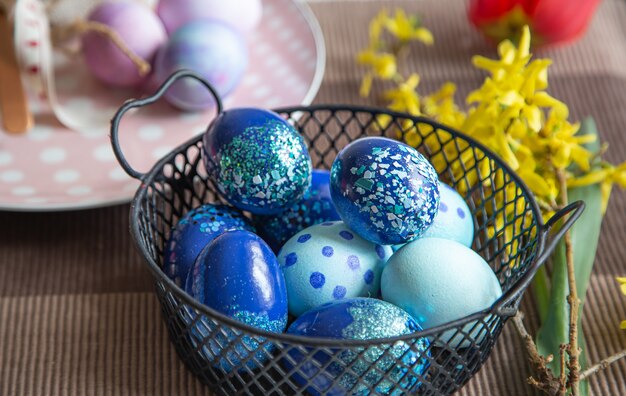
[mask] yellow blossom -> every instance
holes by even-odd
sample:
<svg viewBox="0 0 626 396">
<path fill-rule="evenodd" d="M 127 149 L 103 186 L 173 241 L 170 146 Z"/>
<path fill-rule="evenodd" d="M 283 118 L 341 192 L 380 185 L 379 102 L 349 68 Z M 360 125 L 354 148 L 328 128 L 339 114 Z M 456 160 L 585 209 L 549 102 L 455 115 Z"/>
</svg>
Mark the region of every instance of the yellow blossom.
<svg viewBox="0 0 626 396">
<path fill-rule="evenodd" d="M 412 40 L 418 40 L 426 44 L 431 45 L 434 40 L 431 32 L 421 26 L 419 19 L 416 15 L 407 16 L 404 10 L 400 9 L 396 9 L 395 18 L 388 18 L 385 22 L 385 26 L 389 32 L 399 39 L 402 42 L 406 42 Z"/>
<path fill-rule="evenodd" d="M 620 285 L 620 289 L 623 294 L 626 295 L 626 277 L 616 277 L 616 279 L 619 283 Z M 620 326 L 621 329 L 626 330 L 626 320 L 622 320 L 624 321 L 621 321 Z"/>
</svg>

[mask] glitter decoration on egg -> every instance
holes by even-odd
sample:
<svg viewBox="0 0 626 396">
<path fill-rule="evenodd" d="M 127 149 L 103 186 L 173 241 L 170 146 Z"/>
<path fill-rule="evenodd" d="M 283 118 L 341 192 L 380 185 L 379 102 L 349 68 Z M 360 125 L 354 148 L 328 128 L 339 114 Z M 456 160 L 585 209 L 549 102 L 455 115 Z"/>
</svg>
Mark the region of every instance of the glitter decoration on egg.
<svg viewBox="0 0 626 396">
<path fill-rule="evenodd" d="M 314 169 L 312 175 L 312 180 L 311 185 L 301 200 L 280 214 L 273 216 L 255 216 L 253 222 L 259 234 L 270 246 L 274 251 L 278 251 L 283 244 L 290 238 L 298 232 L 310 226 L 325 222 L 339 220 L 339 216 L 335 208 L 330 195 L 330 171 Z"/>
<path fill-rule="evenodd" d="M 218 116 L 203 137 L 203 153 L 204 163 L 211 178 L 215 181 L 218 191 L 234 206 L 258 215 L 271 215 L 280 213 L 300 200 L 310 185 L 312 169 L 311 160 L 302 136 L 288 123 L 277 114 L 267 110 L 252 108 L 240 108 L 226 111 Z"/>
<path fill-rule="evenodd" d="M 201 250 L 216 237 L 227 230 L 244 230 L 255 232 L 254 228 L 245 216 L 236 209 L 225 205 L 217 204 L 206 204 L 190 211 L 176 223 L 164 248 L 163 261 L 163 267 L 165 274 L 179 286 L 184 286 L 187 275 Z"/>
<path fill-rule="evenodd" d="M 405 243 L 417 238 L 429 227 L 437 213 L 440 198 L 438 176 L 431 164 L 415 149 L 395 140 L 379 137 L 370 137 L 356 140 L 344 148 L 337 156 L 331 168 L 331 193 L 334 204 L 343 221 L 352 229 L 365 239 L 383 245 L 393 245 Z"/>
<path fill-rule="evenodd" d="M 425 338 L 414 340 L 412 350 L 408 343 L 401 341 L 392 345 L 380 344 L 374 346 L 337 350 L 336 354 L 320 351 L 316 353 L 300 366 L 293 375 L 294 381 L 303 385 L 307 382 L 315 386 L 307 389 L 313 395 L 326 394 L 369 394 L 368 385 L 381 394 L 399 395 L 416 391 L 429 365 L 429 341 Z M 367 340 L 393 337 L 417 332 L 422 330 L 418 323 L 406 312 L 390 303 L 372 298 L 354 298 L 324 305 L 309 311 L 298 318 L 286 331 L 290 334 L 314 337 L 353 340 Z M 301 351 L 293 348 L 289 353 L 289 359 L 283 359 L 283 365 L 290 369 L 305 359 Z M 320 371 L 320 366 L 325 368 Z"/>
</svg>

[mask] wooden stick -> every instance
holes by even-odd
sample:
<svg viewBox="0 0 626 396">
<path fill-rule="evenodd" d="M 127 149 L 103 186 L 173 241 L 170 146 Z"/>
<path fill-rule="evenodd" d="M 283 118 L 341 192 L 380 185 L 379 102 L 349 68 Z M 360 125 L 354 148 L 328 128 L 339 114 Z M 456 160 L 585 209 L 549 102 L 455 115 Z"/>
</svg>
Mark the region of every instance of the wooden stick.
<svg viewBox="0 0 626 396">
<path fill-rule="evenodd" d="M 7 132 L 14 133 L 24 133 L 33 126 L 33 118 L 28 105 L 28 99 L 23 86 L 14 48 L 12 28 L 7 15 L 0 6 L 0 113 L 2 113 L 2 121 L 3 127 Z"/>
</svg>

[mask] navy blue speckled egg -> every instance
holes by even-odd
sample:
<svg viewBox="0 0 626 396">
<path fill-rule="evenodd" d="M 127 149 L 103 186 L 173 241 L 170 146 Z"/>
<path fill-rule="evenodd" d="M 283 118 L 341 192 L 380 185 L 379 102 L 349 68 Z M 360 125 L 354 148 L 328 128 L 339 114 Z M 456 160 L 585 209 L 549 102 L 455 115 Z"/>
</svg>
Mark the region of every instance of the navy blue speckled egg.
<svg viewBox="0 0 626 396">
<path fill-rule="evenodd" d="M 311 185 L 301 200 L 283 212 L 275 216 L 255 216 L 253 222 L 259 234 L 270 246 L 274 251 L 278 251 L 283 244 L 290 238 L 298 232 L 310 226 L 321 223 L 340 219 L 332 201 L 330 193 L 330 172 L 326 170 L 322 170 L 314 169 L 312 175 L 312 180 Z"/>
<path fill-rule="evenodd" d="M 424 337 L 414 343 L 415 352 L 406 342 L 397 342 L 385 349 L 379 346 L 363 347 L 356 347 L 338 350 L 333 362 L 322 371 L 317 367 L 326 365 L 331 358 L 330 352 L 317 352 L 294 373 L 294 380 L 303 385 L 308 382 L 316 387 L 306 389 L 313 394 L 338 395 L 353 394 L 366 395 L 370 393 L 367 386 L 374 387 L 379 394 L 399 395 L 416 390 L 420 383 L 429 364 L 429 341 Z M 326 304 L 305 313 L 292 323 L 287 332 L 291 334 L 314 337 L 354 340 L 363 340 L 393 337 L 421 331 L 421 327 L 417 323 L 409 314 L 394 305 L 381 300 L 369 298 L 355 298 Z M 298 350 L 292 349 L 289 353 L 291 359 L 284 359 L 284 365 L 290 368 L 304 360 L 304 355 Z M 369 370 L 373 364 L 379 370 Z M 338 384 L 331 384 L 338 379 Z M 397 360 L 403 363 L 398 365 Z"/>
<path fill-rule="evenodd" d="M 236 209 L 225 205 L 215 204 L 205 204 L 189 212 L 179 220 L 173 229 L 164 249 L 164 271 L 176 284 L 182 287 L 192 266 L 201 250 L 217 236 L 227 230 L 241 229 L 251 231 L 255 231 L 246 218 Z"/>
<path fill-rule="evenodd" d="M 343 221 L 353 230 L 365 239 L 383 245 L 394 245 L 408 242 L 420 236 L 432 222 L 437 212 L 439 204 L 439 183 L 437 174 L 431 164 L 415 149 L 397 141 L 380 137 L 371 137 L 356 140 L 344 148 L 337 156 L 331 168 L 331 193 L 334 204 Z"/>
<path fill-rule="evenodd" d="M 248 325 L 271 332 L 282 333 L 287 326 L 287 294 L 284 278 L 274 254 L 269 247 L 259 236 L 245 230 L 235 230 L 226 232 L 217 237 L 201 252 L 188 276 L 185 289 L 189 294 L 200 302 L 228 316 Z M 228 352 L 226 361 L 221 353 L 221 346 L 227 342 L 213 343 L 204 351 L 210 361 L 218 360 L 218 366 L 229 372 L 232 368 L 231 363 L 236 365 L 248 355 L 248 351 L 260 350 L 254 354 L 258 363 L 263 363 L 268 357 L 268 350 L 273 349 L 266 344 L 264 352 L 259 345 L 267 340 L 261 337 L 244 336 L 236 349 L 238 353 Z M 206 329 L 196 328 L 196 337 L 206 336 L 211 328 L 205 325 Z M 247 366 L 251 369 L 256 368 L 256 362 L 249 360 Z M 225 342 L 235 337 L 234 332 L 232 337 L 219 334 Z"/>
<path fill-rule="evenodd" d="M 208 173 L 215 182 L 219 191 L 232 205 L 255 214 L 266 215 L 277 214 L 299 201 L 310 186 L 312 168 L 309 153 L 302 137 L 292 126 L 277 114 L 267 110 L 252 108 L 242 108 L 225 111 L 216 118 L 203 137 L 203 158 Z"/>
</svg>

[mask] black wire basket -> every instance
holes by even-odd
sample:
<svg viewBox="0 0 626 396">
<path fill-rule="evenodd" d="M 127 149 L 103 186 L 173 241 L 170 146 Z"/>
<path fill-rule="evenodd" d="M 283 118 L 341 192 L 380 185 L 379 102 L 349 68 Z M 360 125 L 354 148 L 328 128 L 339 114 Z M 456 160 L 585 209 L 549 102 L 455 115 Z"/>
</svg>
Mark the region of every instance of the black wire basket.
<svg viewBox="0 0 626 396">
<path fill-rule="evenodd" d="M 167 277 L 162 269 L 164 245 L 172 229 L 185 213 L 205 203 L 224 202 L 208 177 L 201 160 L 201 135 L 179 146 L 159 161 L 148 173 L 142 174 L 131 167 L 120 149 L 118 131 L 121 118 L 130 109 L 150 104 L 158 100 L 175 81 L 184 77 L 194 78 L 207 87 L 216 98 L 218 114 L 222 110 L 221 101 L 211 86 L 193 73 L 181 70 L 171 76 L 153 96 L 144 99 L 127 101 L 112 120 L 111 139 L 116 158 L 129 175 L 140 180 L 141 184 L 132 202 L 130 217 L 132 235 L 154 278 L 157 294 L 171 339 L 180 357 L 192 372 L 215 393 L 222 395 L 245 394 L 261 395 L 328 394 L 334 395 L 417 394 L 450 394 L 461 388 L 480 368 L 488 357 L 507 319 L 516 314 L 522 296 L 536 271 L 551 253 L 557 242 L 580 215 L 585 205 L 580 201 L 569 205 L 544 224 L 536 202 L 520 178 L 498 157 L 473 139 L 428 119 L 379 109 L 352 106 L 326 105 L 284 108 L 276 110 L 304 136 L 315 168 L 329 168 L 339 150 L 353 140 L 366 136 L 386 136 L 409 142 L 435 163 L 440 179 L 460 191 L 471 210 L 476 231 L 472 247 L 489 263 L 499 280 L 504 294 L 490 308 L 440 326 L 404 336 L 372 340 L 340 340 L 271 333 L 241 323 L 197 302 Z M 558 231 L 550 232 L 558 222 Z"/>
</svg>

